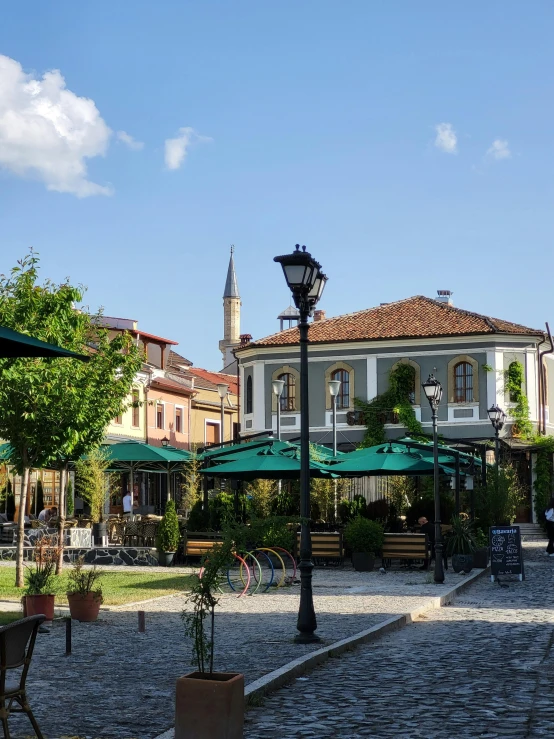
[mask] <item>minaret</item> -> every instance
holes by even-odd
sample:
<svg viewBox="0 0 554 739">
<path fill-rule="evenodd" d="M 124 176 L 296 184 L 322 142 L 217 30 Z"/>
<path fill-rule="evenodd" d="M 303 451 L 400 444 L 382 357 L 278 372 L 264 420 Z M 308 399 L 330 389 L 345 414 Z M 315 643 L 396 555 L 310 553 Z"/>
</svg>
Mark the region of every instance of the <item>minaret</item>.
<svg viewBox="0 0 554 739">
<path fill-rule="evenodd" d="M 224 311 L 224 338 L 218 343 L 223 356 L 223 366 L 225 367 L 234 361 L 234 357 L 231 350 L 240 344 L 240 319 L 241 303 L 235 270 L 233 252 L 234 254 L 234 246 L 232 245 L 223 299 Z"/>
</svg>

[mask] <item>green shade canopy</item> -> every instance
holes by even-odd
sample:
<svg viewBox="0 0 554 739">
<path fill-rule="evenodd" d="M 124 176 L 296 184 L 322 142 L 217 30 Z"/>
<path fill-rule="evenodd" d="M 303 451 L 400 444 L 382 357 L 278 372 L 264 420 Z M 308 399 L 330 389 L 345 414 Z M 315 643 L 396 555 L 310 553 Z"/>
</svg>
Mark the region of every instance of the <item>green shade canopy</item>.
<svg viewBox="0 0 554 739">
<path fill-rule="evenodd" d="M 0 358 L 55 357 L 67 357 L 81 360 L 82 361 L 88 361 L 91 357 L 84 355 L 78 354 L 5 327 L 0 326 Z"/>
<path fill-rule="evenodd" d="M 352 459 L 356 459 L 360 456 L 377 453 L 411 454 L 412 456 L 429 461 L 433 462 L 433 451 L 432 446 L 429 450 L 411 449 L 404 445 L 399 444 L 394 441 L 388 442 L 370 447 L 361 448 L 351 452 L 339 460 L 340 462 Z M 439 464 L 446 465 L 455 465 L 455 456 L 447 454 L 439 454 Z M 448 447 L 441 447 L 445 449 Z"/>
<path fill-rule="evenodd" d="M 300 473 L 300 462 L 296 457 L 283 454 L 270 448 L 261 450 L 254 454 L 246 456 L 236 460 L 213 466 L 200 471 L 205 475 L 221 477 L 229 479 L 251 480 L 258 479 L 299 479 Z M 315 477 L 332 477 L 331 468 L 323 464 L 312 461 L 310 465 L 310 476 Z"/>
<path fill-rule="evenodd" d="M 209 460 L 214 463 L 232 461 L 255 455 L 262 450 L 270 448 L 274 451 L 284 452 L 291 451 L 299 451 L 300 445 L 295 443 L 278 440 L 272 437 L 268 437 L 226 447 L 220 447 L 206 450 L 198 457 L 203 460 Z M 311 453 L 314 453 L 320 457 L 320 461 L 326 461 L 334 459 L 332 450 L 324 446 L 316 444 L 310 444 Z M 344 453 L 338 451 L 336 456 L 345 457 Z"/>
<path fill-rule="evenodd" d="M 376 452 L 375 447 L 359 450 L 348 455 L 346 460 L 331 466 L 333 472 L 342 476 L 356 475 L 365 476 L 390 475 L 428 475 L 433 474 L 434 468 L 432 460 L 417 453 L 409 453 L 404 448 L 396 447 L 391 444 L 380 445 Z M 455 471 L 443 465 L 439 465 L 441 473 L 452 475 Z"/>
<path fill-rule="evenodd" d="M 12 446 L 8 443 L 0 443 L 0 462 L 9 462 L 10 457 L 12 452 Z"/>
<path fill-rule="evenodd" d="M 128 441 L 111 444 L 107 444 L 102 447 L 111 463 L 127 463 L 162 464 L 166 465 L 167 463 L 182 464 L 188 462 L 191 458 L 191 454 L 185 450 L 159 447 L 139 442 Z"/>
</svg>

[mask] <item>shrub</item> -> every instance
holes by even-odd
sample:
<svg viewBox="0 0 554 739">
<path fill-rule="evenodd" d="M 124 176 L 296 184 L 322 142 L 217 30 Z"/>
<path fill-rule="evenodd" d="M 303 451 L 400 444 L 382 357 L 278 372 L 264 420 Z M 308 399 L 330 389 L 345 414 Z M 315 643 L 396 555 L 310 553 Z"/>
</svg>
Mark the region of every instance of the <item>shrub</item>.
<svg viewBox="0 0 554 739">
<path fill-rule="evenodd" d="M 228 493 L 222 492 L 209 501 L 209 525 L 212 530 L 216 531 L 220 531 L 225 523 L 234 519 L 234 499 L 232 495 Z"/>
<path fill-rule="evenodd" d="M 389 516 L 389 504 L 386 499 L 382 498 L 368 503 L 367 502 L 366 511 L 367 518 L 383 522 L 387 520 Z"/>
<path fill-rule="evenodd" d="M 102 591 L 101 587 L 94 587 L 103 573 L 102 570 L 97 569 L 96 565 L 86 571 L 84 568 L 84 558 L 80 557 L 74 563 L 68 578 L 68 594 L 72 594 L 86 595 L 90 592 L 94 593 L 95 599 L 102 599 Z"/>
<path fill-rule="evenodd" d="M 406 512 L 406 517 L 408 526 L 415 526 L 419 518 L 424 516 L 431 522 L 435 521 L 434 506 L 434 500 L 429 498 L 415 500 Z M 455 509 L 455 501 L 450 493 L 441 493 L 440 498 L 441 521 L 445 522 L 451 519 Z"/>
<path fill-rule="evenodd" d="M 384 537 L 383 530 L 383 526 L 377 522 L 366 519 L 361 516 L 357 516 L 347 524 L 344 533 L 344 537 L 347 544 L 352 552 L 369 553 L 377 554 L 381 551 Z"/>
<path fill-rule="evenodd" d="M 510 464 L 500 469 L 489 467 L 487 471 L 486 485 L 475 488 L 475 510 L 479 525 L 485 529 L 495 525 L 511 524 L 515 520 L 517 507 L 525 501 L 524 488 L 519 479 L 516 471 Z"/>
<path fill-rule="evenodd" d="M 167 501 L 164 515 L 158 527 L 156 541 L 158 550 L 162 552 L 175 552 L 179 546 L 180 540 L 179 524 L 175 508 L 175 504 L 173 500 Z"/>
<path fill-rule="evenodd" d="M 472 525 L 470 521 L 460 516 L 453 516 L 451 520 L 452 529 L 449 533 L 447 541 L 447 552 L 449 555 L 458 554 L 463 555 L 472 553 L 475 549 L 475 543 Z"/>
<path fill-rule="evenodd" d="M 203 500 L 198 500 L 193 506 L 187 520 L 187 530 L 195 532 L 208 531 L 209 529 L 209 513 L 203 509 Z"/>
</svg>

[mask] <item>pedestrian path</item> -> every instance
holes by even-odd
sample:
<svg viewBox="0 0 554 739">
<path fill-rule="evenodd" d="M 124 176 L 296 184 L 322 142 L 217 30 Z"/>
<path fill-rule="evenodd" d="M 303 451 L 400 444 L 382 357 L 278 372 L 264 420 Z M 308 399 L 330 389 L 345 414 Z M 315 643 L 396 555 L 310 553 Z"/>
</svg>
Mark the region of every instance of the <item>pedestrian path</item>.
<svg viewBox="0 0 554 739">
<path fill-rule="evenodd" d="M 527 580 L 493 584 L 485 577 L 477 581 L 450 606 L 429 612 L 415 623 L 325 664 L 266 698 L 261 706 L 248 710 L 244 739 L 289 739 L 307 737 L 414 739 L 515 737 L 525 739 L 552 736 L 554 732 L 554 701 L 552 695 L 552 676 L 554 672 L 554 611 L 551 606 L 554 590 L 554 560 L 544 556 L 543 544 L 524 543 Z"/>
</svg>

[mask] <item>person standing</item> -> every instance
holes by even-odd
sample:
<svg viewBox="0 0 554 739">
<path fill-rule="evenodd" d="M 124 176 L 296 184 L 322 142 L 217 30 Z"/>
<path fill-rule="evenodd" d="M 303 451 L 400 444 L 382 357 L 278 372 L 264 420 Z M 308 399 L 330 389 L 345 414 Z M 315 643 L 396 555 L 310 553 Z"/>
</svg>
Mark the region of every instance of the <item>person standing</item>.
<svg viewBox="0 0 554 739">
<path fill-rule="evenodd" d="M 552 497 L 549 502 L 547 508 L 545 512 L 546 526 L 546 530 L 548 538 L 548 543 L 547 547 L 546 552 L 550 557 L 554 557 L 554 497 Z"/>
<path fill-rule="evenodd" d="M 128 488 L 127 491 L 123 498 L 122 502 L 123 508 L 123 515 L 127 517 L 131 516 L 132 510 L 132 499 L 131 494 Z"/>
</svg>

